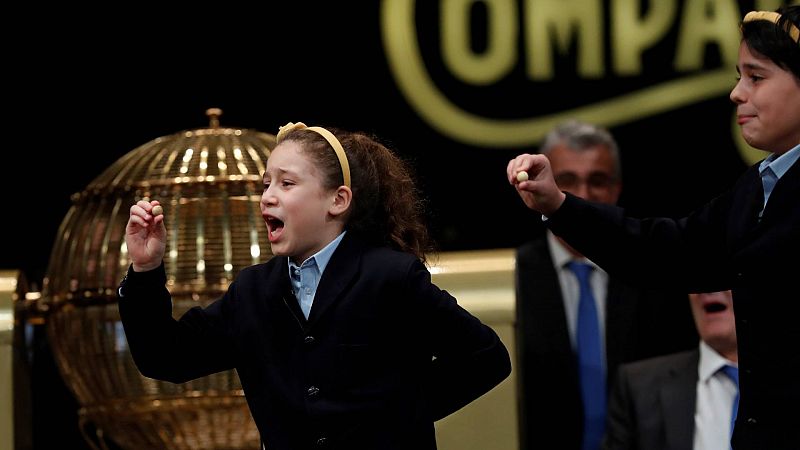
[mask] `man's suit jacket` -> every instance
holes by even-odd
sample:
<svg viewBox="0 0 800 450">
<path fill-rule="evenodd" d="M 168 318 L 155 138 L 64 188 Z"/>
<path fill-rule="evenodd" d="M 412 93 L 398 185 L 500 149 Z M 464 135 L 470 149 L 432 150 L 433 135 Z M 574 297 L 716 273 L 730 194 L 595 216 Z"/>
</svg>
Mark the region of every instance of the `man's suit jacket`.
<svg viewBox="0 0 800 450">
<path fill-rule="evenodd" d="M 698 377 L 699 350 L 693 350 L 621 365 L 609 401 L 607 431 L 603 446 L 603 450 L 687 450 L 693 448 L 694 430 L 694 418 Z"/>
<path fill-rule="evenodd" d="M 775 185 L 760 221 L 757 215 L 763 204 L 763 191 L 757 165 L 750 167 L 732 188 L 685 218 L 678 220 L 663 218 L 641 220 L 627 216 L 621 208 L 591 203 L 570 195 L 546 223 L 552 230 L 611 274 L 643 285 L 679 288 L 687 292 L 707 292 L 731 289 L 736 320 L 740 381 L 740 400 L 733 440 L 734 449 L 797 449 L 800 438 L 796 425 L 800 420 L 800 339 L 797 261 L 800 249 L 800 164 L 796 162 Z"/>
<path fill-rule="evenodd" d="M 518 248 L 516 273 L 517 299 L 516 312 L 517 366 L 520 395 L 520 423 L 521 449 L 551 449 L 568 450 L 581 448 L 583 428 L 583 409 L 580 393 L 577 364 L 571 344 L 561 289 L 546 237 L 542 236 Z M 606 361 L 609 383 L 619 363 L 688 349 L 697 346 L 697 336 L 686 295 L 633 288 L 610 278 L 606 303 Z"/>
<path fill-rule="evenodd" d="M 179 383 L 223 370 L 236 368 L 254 419 L 269 450 L 298 450 L 316 448 L 372 450 L 436 449 L 433 422 L 457 410 L 500 383 L 511 371 L 509 354 L 493 330 L 458 306 L 454 298 L 431 283 L 430 273 L 414 255 L 364 244 L 354 233 L 347 233 L 333 254 L 319 284 L 307 321 L 290 291 L 287 259 L 281 256 L 241 271 L 222 298 L 204 309 L 194 307 L 176 321 L 172 316 L 164 269 L 138 273 L 131 271 L 121 285 L 120 312 L 133 359 L 144 376 Z"/>
</svg>

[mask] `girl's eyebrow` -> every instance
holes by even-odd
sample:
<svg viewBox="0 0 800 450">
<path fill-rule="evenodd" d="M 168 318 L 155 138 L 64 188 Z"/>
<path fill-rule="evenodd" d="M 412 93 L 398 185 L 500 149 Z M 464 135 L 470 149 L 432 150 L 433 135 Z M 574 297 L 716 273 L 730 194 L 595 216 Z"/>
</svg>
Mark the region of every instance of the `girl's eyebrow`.
<svg viewBox="0 0 800 450">
<path fill-rule="evenodd" d="M 279 167 L 274 167 L 273 166 L 272 171 L 278 173 L 278 174 L 287 173 L 291 172 L 291 170 Z M 266 176 L 270 173 L 270 169 L 266 169 L 264 173 L 264 176 Z"/>
<path fill-rule="evenodd" d="M 278 167 L 272 169 L 273 172 L 275 172 L 275 176 L 286 175 L 284 174 L 294 175 L 297 173 L 296 172 L 290 169 Z M 262 178 L 262 179 L 266 179 L 270 174 L 269 169 L 265 170 L 264 174 Z"/>
</svg>

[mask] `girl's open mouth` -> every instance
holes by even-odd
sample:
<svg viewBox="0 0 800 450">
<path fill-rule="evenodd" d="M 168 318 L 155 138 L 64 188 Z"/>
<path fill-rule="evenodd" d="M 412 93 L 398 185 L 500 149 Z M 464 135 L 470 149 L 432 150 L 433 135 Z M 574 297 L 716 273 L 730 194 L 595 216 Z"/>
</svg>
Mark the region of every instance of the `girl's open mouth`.
<svg viewBox="0 0 800 450">
<path fill-rule="evenodd" d="M 284 222 L 277 218 L 270 216 L 265 216 L 264 219 L 268 229 L 268 233 L 269 241 L 272 242 L 276 241 L 282 233 L 284 228 Z"/>
</svg>

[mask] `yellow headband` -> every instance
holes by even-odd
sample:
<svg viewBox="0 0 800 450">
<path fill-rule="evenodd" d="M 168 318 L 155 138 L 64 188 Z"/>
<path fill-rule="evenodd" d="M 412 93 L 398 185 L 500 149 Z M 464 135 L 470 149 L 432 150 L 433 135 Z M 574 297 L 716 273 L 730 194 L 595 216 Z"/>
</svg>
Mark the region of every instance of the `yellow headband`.
<svg viewBox="0 0 800 450">
<path fill-rule="evenodd" d="M 340 142 L 331 132 L 324 128 L 315 126 L 311 127 L 307 127 L 304 123 L 300 122 L 296 123 L 290 122 L 285 125 L 280 127 L 276 137 L 277 143 L 280 143 L 283 139 L 290 131 L 304 129 L 316 132 L 324 138 L 331 146 L 334 150 L 339 161 L 342 171 L 344 185 L 351 189 L 350 171 L 349 164 L 345 152 Z"/>
<path fill-rule="evenodd" d="M 743 23 L 759 20 L 764 20 L 772 22 L 777 25 L 778 21 L 781 16 L 779 13 L 770 11 L 751 11 L 746 14 L 743 20 Z M 795 43 L 800 43 L 800 29 L 791 22 L 787 20 L 785 30 Z"/>
</svg>

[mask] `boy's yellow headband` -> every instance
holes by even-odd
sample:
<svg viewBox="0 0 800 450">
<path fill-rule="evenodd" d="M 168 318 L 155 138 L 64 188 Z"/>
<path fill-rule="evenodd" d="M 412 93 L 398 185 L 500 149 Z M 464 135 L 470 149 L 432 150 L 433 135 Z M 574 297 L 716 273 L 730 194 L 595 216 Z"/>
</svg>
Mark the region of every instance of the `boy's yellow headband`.
<svg viewBox="0 0 800 450">
<path fill-rule="evenodd" d="M 744 16 L 743 23 L 759 20 L 764 20 L 772 22 L 777 25 L 778 21 L 781 16 L 779 13 L 771 11 L 751 11 Z M 796 43 L 800 43 L 800 29 L 791 22 L 787 20 L 785 30 Z"/>
<path fill-rule="evenodd" d="M 287 134 L 291 131 L 305 129 L 316 132 L 326 140 L 334 150 L 340 163 L 342 171 L 344 185 L 351 189 L 350 171 L 349 164 L 345 152 L 340 142 L 331 132 L 324 128 L 315 126 L 311 127 L 307 127 L 304 123 L 300 122 L 296 123 L 290 122 L 285 125 L 280 127 L 276 137 L 277 143 L 280 143 Z"/>
</svg>

